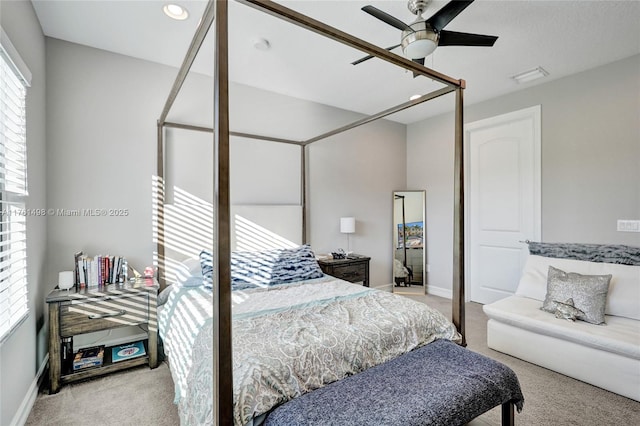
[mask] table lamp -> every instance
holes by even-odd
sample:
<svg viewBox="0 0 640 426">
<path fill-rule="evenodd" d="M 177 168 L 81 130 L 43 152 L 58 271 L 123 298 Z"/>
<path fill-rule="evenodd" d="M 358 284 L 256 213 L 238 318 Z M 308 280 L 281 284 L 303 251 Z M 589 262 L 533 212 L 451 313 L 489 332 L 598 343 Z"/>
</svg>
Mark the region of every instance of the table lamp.
<svg viewBox="0 0 640 426">
<path fill-rule="evenodd" d="M 340 220 L 340 232 L 346 234 L 347 234 L 347 250 L 346 254 L 349 255 L 351 254 L 349 242 L 349 234 L 355 233 L 355 223 L 356 221 L 354 217 L 341 217 Z"/>
</svg>

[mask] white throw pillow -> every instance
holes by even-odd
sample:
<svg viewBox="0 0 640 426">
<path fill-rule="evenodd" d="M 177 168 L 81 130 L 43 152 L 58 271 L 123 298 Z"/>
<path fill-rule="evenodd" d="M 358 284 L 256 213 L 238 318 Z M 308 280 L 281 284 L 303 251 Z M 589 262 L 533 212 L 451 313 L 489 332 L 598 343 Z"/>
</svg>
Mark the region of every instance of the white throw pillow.
<svg viewBox="0 0 640 426">
<path fill-rule="evenodd" d="M 548 268 L 550 264 L 550 260 L 557 260 L 553 259 L 534 255 L 529 255 L 521 275 L 518 287 L 515 294 L 519 296 L 526 297 L 540 301 L 544 301 L 546 295 L 547 285 L 547 280 Z"/>
<path fill-rule="evenodd" d="M 549 265 L 567 272 L 573 272 L 585 275 L 602 275 L 611 274 L 612 278 L 610 283 L 606 306 L 605 314 L 640 320 L 640 266 L 636 266 L 553 258 L 549 258 L 541 256 L 529 255 L 515 294 L 544 302 L 547 288 L 547 276 Z"/>
<path fill-rule="evenodd" d="M 192 286 L 187 283 L 194 281 L 193 280 L 194 277 L 200 279 L 200 285 L 202 282 L 202 274 L 200 262 L 199 258 L 188 258 L 183 260 L 176 265 L 175 270 L 176 284 L 186 286 L 184 287 Z"/>
</svg>

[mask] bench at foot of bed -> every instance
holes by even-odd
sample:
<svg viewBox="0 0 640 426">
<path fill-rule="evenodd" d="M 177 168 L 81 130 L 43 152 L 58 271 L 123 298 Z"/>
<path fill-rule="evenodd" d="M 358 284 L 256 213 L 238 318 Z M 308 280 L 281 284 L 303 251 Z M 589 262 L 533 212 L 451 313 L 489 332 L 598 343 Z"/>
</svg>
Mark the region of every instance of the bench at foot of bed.
<svg viewBox="0 0 640 426">
<path fill-rule="evenodd" d="M 408 426 L 441 425 L 445 426 L 462 425 L 495 407 L 502 405 L 502 425 L 514 425 L 514 404 L 519 412 L 524 402 L 518 380 L 514 372 L 505 365 L 446 340 L 439 340 L 390 361 L 296 398 L 274 409 L 265 419 L 265 426 L 340 425 L 399 425 Z"/>
</svg>

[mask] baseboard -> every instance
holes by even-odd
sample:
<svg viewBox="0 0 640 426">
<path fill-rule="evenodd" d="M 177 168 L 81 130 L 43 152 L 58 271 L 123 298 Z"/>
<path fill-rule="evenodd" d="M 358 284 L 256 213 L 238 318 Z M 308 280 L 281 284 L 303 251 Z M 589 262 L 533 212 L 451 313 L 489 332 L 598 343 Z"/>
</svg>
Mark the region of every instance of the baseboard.
<svg viewBox="0 0 640 426">
<path fill-rule="evenodd" d="M 380 285 L 381 286 L 371 287 L 382 291 L 392 292 L 393 290 L 393 284 L 391 283 L 388 284 Z"/>
<path fill-rule="evenodd" d="M 429 294 L 449 299 L 452 299 L 453 295 L 451 289 L 449 289 L 427 285 L 427 294 Z"/>
<path fill-rule="evenodd" d="M 16 414 L 10 424 L 12 426 L 17 426 L 25 424 L 32 409 L 38 394 L 39 388 L 48 364 L 49 354 L 47 353 L 42 362 L 35 377 L 30 386 Z"/>
</svg>

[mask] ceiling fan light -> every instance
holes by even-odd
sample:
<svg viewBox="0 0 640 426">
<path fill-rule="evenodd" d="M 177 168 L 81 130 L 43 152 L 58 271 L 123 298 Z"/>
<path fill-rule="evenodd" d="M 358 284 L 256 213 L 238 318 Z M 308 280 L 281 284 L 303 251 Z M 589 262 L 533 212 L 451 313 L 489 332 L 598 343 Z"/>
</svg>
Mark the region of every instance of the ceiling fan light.
<svg viewBox="0 0 640 426">
<path fill-rule="evenodd" d="M 405 57 L 412 59 L 419 59 L 424 58 L 432 53 L 438 45 L 439 40 L 439 36 L 427 22 L 420 18 L 413 23 L 412 22 L 410 30 L 404 30 L 402 34 L 401 44 Z"/>
<path fill-rule="evenodd" d="M 403 51 L 405 56 L 410 59 L 417 59 L 424 58 L 432 53 L 437 48 L 437 43 L 432 40 L 428 39 L 421 39 L 413 41 L 406 46 Z"/>
</svg>

